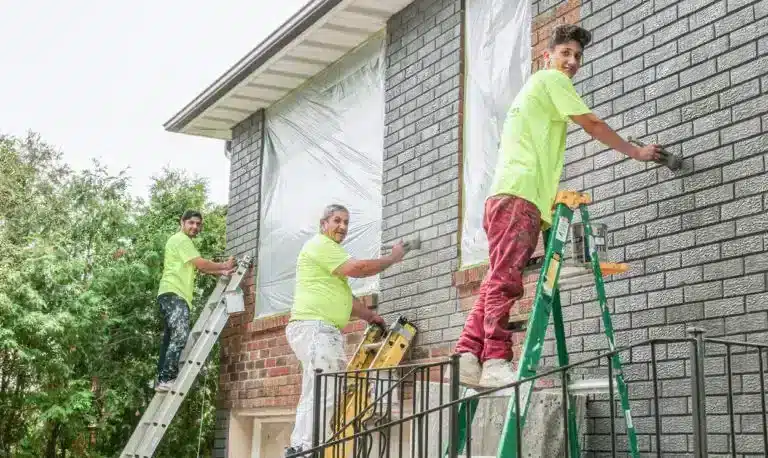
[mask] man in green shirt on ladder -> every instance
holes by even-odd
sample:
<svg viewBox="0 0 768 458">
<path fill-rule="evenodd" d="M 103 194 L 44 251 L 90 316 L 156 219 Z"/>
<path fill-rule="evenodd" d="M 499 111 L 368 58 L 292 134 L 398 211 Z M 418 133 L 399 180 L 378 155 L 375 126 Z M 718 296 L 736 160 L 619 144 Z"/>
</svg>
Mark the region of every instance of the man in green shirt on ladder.
<svg viewBox="0 0 768 458">
<path fill-rule="evenodd" d="M 509 110 L 503 128 L 498 159 L 489 195 L 485 203 L 484 226 L 489 246 L 489 269 L 455 350 L 460 356 L 460 383 L 472 386 L 497 387 L 516 381 L 512 363 L 512 332 L 507 329 L 511 306 L 523 295 L 523 269 L 535 250 L 540 232 L 551 227 L 552 209 L 564 163 L 565 143 L 568 123 L 573 122 L 581 127 L 591 136 L 609 147 L 639 161 L 659 160 L 659 145 L 650 145 L 639 148 L 625 141 L 587 107 L 575 90 L 572 80 L 581 66 L 583 50 L 591 41 L 591 33 L 577 25 L 563 24 L 554 28 L 544 55 L 546 68 L 533 74 L 518 93 Z"/>
<path fill-rule="evenodd" d="M 164 323 L 164 334 L 158 364 L 158 379 L 155 388 L 157 392 L 169 391 L 173 386 L 178 373 L 179 358 L 188 338 L 190 307 L 192 303 L 197 269 L 206 274 L 221 275 L 229 275 L 237 269 L 233 256 L 225 263 L 217 263 L 202 258 L 192 241 L 202 230 L 202 214 L 193 210 L 188 210 L 182 216 L 180 222 L 180 230 L 170 237 L 165 245 L 164 268 L 157 295 L 157 300 Z"/>
</svg>

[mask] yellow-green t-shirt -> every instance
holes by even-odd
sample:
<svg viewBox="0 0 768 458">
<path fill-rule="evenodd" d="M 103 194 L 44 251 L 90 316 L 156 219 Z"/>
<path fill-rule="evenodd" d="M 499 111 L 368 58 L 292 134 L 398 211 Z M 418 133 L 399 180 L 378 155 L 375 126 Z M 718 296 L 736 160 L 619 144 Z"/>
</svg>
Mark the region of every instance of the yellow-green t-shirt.
<svg viewBox="0 0 768 458">
<path fill-rule="evenodd" d="M 327 322 L 341 328 L 347 325 L 350 318 L 352 309 L 352 292 L 345 276 L 334 275 L 332 272 L 351 257 L 341 245 L 323 234 L 317 234 L 304 244 L 298 256 L 296 268 L 296 275 L 293 305 L 290 320 L 318 320 Z"/>
<path fill-rule="evenodd" d="M 533 74 L 515 98 L 507 114 L 502 132 L 498 160 L 489 196 L 505 194 L 521 197 L 533 203 L 539 210 L 545 227 L 550 227 L 552 207 L 558 188 L 563 166 L 567 125 L 570 116 L 591 113 L 576 91 L 570 78 L 559 70 L 550 69 L 539 71 Z"/>
<path fill-rule="evenodd" d="M 192 303 L 196 270 L 195 266 L 188 261 L 200 256 L 190 237 L 180 231 L 169 238 L 165 246 L 164 265 L 163 272 L 158 291 L 158 295 L 165 293 L 175 293 L 185 299 L 190 306 Z"/>
</svg>

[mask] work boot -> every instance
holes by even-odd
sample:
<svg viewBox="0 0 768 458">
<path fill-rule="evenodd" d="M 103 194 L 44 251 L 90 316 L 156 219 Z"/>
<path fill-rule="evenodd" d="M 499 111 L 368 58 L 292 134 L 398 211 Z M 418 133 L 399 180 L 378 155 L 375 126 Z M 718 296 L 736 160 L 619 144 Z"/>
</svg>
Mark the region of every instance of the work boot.
<svg viewBox="0 0 768 458">
<path fill-rule="evenodd" d="M 176 379 L 175 379 L 164 382 L 159 382 L 155 387 L 155 391 L 159 393 L 160 392 L 165 392 L 170 391 L 173 387 L 176 381 Z"/>
<path fill-rule="evenodd" d="M 482 374 L 479 381 L 479 385 L 485 388 L 492 388 L 506 385 L 515 382 L 516 376 L 512 363 L 509 361 L 501 359 L 490 359 L 483 362 Z"/>
<path fill-rule="evenodd" d="M 295 456 L 303 451 L 302 447 L 298 446 L 300 447 L 287 447 L 285 450 L 285 458 L 290 458 Z"/>
<path fill-rule="evenodd" d="M 468 352 L 466 353 L 461 353 L 459 360 L 459 384 L 466 385 L 477 386 L 481 373 L 481 367 L 478 358 L 473 354 Z"/>
</svg>

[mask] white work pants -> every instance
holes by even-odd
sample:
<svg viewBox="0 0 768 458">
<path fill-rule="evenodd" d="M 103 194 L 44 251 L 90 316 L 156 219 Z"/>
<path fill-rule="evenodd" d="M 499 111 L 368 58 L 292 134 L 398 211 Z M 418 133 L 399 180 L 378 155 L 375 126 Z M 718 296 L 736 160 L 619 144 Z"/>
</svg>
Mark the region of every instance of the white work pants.
<svg viewBox="0 0 768 458">
<path fill-rule="evenodd" d="M 347 366 L 343 336 L 337 327 L 321 321 L 293 321 L 286 326 L 286 334 L 289 345 L 301 363 L 302 369 L 302 391 L 296 411 L 296 417 L 294 429 L 291 436 L 290 443 L 292 447 L 301 447 L 306 450 L 312 447 L 313 414 L 315 394 L 314 389 L 315 369 L 321 369 L 325 372 L 343 371 Z M 324 402 L 327 422 L 325 426 L 326 436 L 330 434 L 329 427 L 333 406 L 333 379 L 329 379 L 327 391 Z M 319 431 L 323 433 L 323 424 Z"/>
</svg>

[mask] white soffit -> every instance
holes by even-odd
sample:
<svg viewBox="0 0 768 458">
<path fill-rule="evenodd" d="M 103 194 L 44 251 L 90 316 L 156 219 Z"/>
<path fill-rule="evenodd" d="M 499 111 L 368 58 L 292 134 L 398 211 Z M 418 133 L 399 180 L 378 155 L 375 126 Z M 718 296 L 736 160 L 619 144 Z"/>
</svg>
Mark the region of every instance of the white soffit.
<svg viewBox="0 0 768 458">
<path fill-rule="evenodd" d="M 272 105 L 384 28 L 388 19 L 414 0 L 311 0 L 307 5 L 167 122 L 163 126 L 169 131 L 227 140 L 231 138 L 231 129 L 258 110 Z"/>
</svg>

